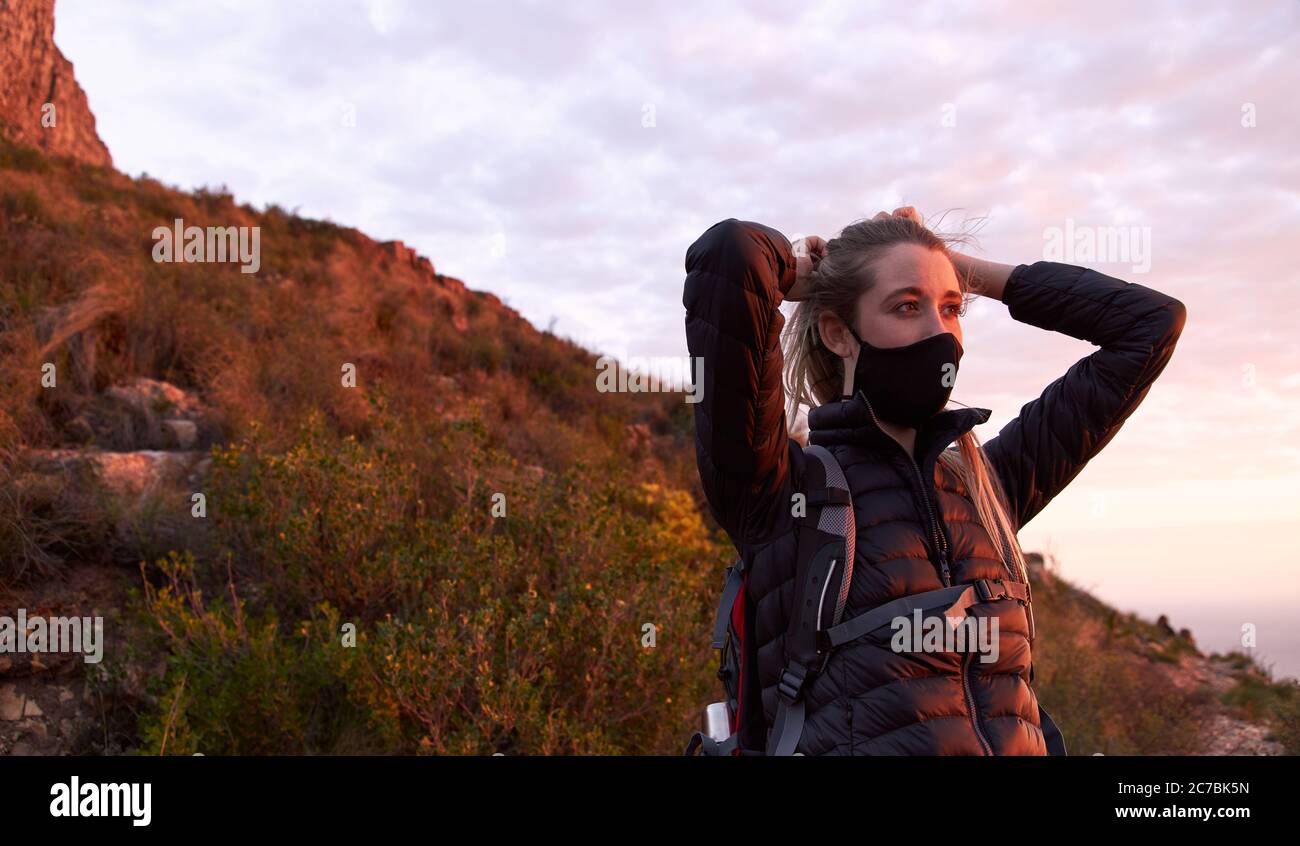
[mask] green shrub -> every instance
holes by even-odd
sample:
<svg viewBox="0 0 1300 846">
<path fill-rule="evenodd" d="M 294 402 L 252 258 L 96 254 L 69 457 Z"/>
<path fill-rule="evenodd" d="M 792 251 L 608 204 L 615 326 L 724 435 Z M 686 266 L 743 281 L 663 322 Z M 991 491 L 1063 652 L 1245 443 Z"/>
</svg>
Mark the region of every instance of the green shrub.
<svg viewBox="0 0 1300 846">
<path fill-rule="evenodd" d="M 186 751 L 331 751 L 340 743 L 339 714 L 364 714 L 359 735 L 368 746 L 401 753 L 675 753 L 713 686 L 713 655 L 702 637 L 726 552 L 705 529 L 690 494 L 622 479 L 585 462 L 539 479 L 488 447 L 482 420 L 473 417 L 414 435 L 381 428 L 373 443 L 330 438 L 318 419 L 300 429 L 298 442 L 282 454 L 265 450 L 255 438 L 215 453 L 211 508 L 223 546 L 205 562 L 180 557 L 157 564 L 163 587 L 151 592 L 147 609 L 170 652 L 162 698 L 142 729 L 149 750 Z M 338 646 L 341 623 L 357 624 L 356 648 Z M 492 516 L 500 493 L 506 493 L 504 515 Z M 642 645 L 650 624 L 655 645 Z"/>
<path fill-rule="evenodd" d="M 166 672 L 152 681 L 150 688 L 159 706 L 143 715 L 140 726 L 143 754 L 206 755 L 310 754 L 334 749 L 346 726 L 364 719 L 349 704 L 345 684 L 347 652 L 338 644 L 339 616 L 326 602 L 319 605 L 311 616 L 290 629 L 279 622 L 272 609 L 250 611 L 232 583 L 228 594 L 208 598 L 196 581 L 193 555 L 173 553 L 168 559 L 158 561 L 152 577 L 162 574 L 162 586 L 145 590 L 143 607 L 168 655 Z"/>
</svg>

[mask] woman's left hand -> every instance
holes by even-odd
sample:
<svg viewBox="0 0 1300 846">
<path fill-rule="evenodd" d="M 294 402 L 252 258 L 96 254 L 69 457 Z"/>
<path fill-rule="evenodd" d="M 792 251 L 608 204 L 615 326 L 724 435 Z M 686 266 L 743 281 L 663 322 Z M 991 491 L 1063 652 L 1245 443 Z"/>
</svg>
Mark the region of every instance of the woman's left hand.
<svg viewBox="0 0 1300 846">
<path fill-rule="evenodd" d="M 883 211 L 876 214 L 872 219 L 873 221 L 878 220 L 887 219 L 891 217 L 903 217 L 913 220 L 918 224 L 924 226 L 924 224 L 919 213 L 914 207 L 910 206 L 896 208 L 891 214 Z"/>
<path fill-rule="evenodd" d="M 971 293 L 1002 300 L 1005 283 L 1015 266 L 992 262 L 963 254 L 954 250 L 948 250 L 956 273 L 959 279 L 966 279 Z M 912 205 L 895 209 L 892 213 L 880 212 L 871 219 L 878 220 L 894 217 L 905 217 L 925 226 L 919 213 Z"/>
</svg>

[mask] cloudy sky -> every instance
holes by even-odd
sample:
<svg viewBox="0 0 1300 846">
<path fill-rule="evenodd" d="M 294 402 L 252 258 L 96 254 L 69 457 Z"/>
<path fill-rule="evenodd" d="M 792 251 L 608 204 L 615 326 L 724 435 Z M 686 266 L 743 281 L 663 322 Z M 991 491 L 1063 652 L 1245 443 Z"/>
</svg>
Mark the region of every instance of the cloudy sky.
<svg viewBox="0 0 1300 846">
<path fill-rule="evenodd" d="M 241 202 L 278 204 L 412 244 L 446 273 L 495 293 L 535 323 L 596 350 L 623 355 L 685 356 L 682 292 L 684 249 L 709 225 L 728 216 L 761 221 L 786 233 L 831 236 L 854 219 L 907 204 L 950 225 L 983 216 L 978 255 L 1014 264 L 1044 259 L 1046 230 L 1119 226 L 1149 238 L 1149 261 L 1074 261 L 1171 294 L 1187 304 L 1189 320 L 1172 363 L 1116 439 L 1020 536 L 1026 548 L 1055 552 L 1065 574 L 1117 606 L 1193 627 L 1203 648 L 1234 648 L 1243 622 L 1258 625 L 1259 654 L 1300 675 L 1300 553 L 1300 343 L 1294 331 L 1300 312 L 1300 102 L 1300 2 L 908 4 L 751 2 L 736 4 L 549 2 L 129 2 L 58 0 L 56 41 L 72 61 L 118 168 L 187 188 L 225 184 Z M 994 410 L 977 434 L 986 441 L 1092 345 L 1012 321 L 1001 302 L 977 302 L 964 320 L 966 356 L 953 399 Z"/>
</svg>

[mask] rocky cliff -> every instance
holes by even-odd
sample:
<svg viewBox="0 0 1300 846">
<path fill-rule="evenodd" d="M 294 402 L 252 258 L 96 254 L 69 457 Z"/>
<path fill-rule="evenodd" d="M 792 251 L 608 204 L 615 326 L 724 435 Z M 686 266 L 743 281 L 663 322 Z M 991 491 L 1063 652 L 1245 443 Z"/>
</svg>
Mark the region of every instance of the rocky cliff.
<svg viewBox="0 0 1300 846">
<path fill-rule="evenodd" d="M 67 156 L 95 165 L 112 166 L 111 154 L 98 136 L 85 93 L 75 79 L 73 67 L 54 43 L 54 0 L 0 0 L 0 133 L 13 140 L 39 148 L 50 154 Z"/>
</svg>

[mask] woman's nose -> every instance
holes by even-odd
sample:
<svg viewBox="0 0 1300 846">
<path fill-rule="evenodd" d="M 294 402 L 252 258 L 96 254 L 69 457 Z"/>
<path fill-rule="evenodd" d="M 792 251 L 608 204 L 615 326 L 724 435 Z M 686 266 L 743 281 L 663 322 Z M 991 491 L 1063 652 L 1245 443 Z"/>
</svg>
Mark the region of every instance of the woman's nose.
<svg viewBox="0 0 1300 846">
<path fill-rule="evenodd" d="M 939 309 L 935 309 L 927 312 L 925 323 L 925 337 L 928 337 L 950 331 L 949 327 L 947 326 Z"/>
</svg>

